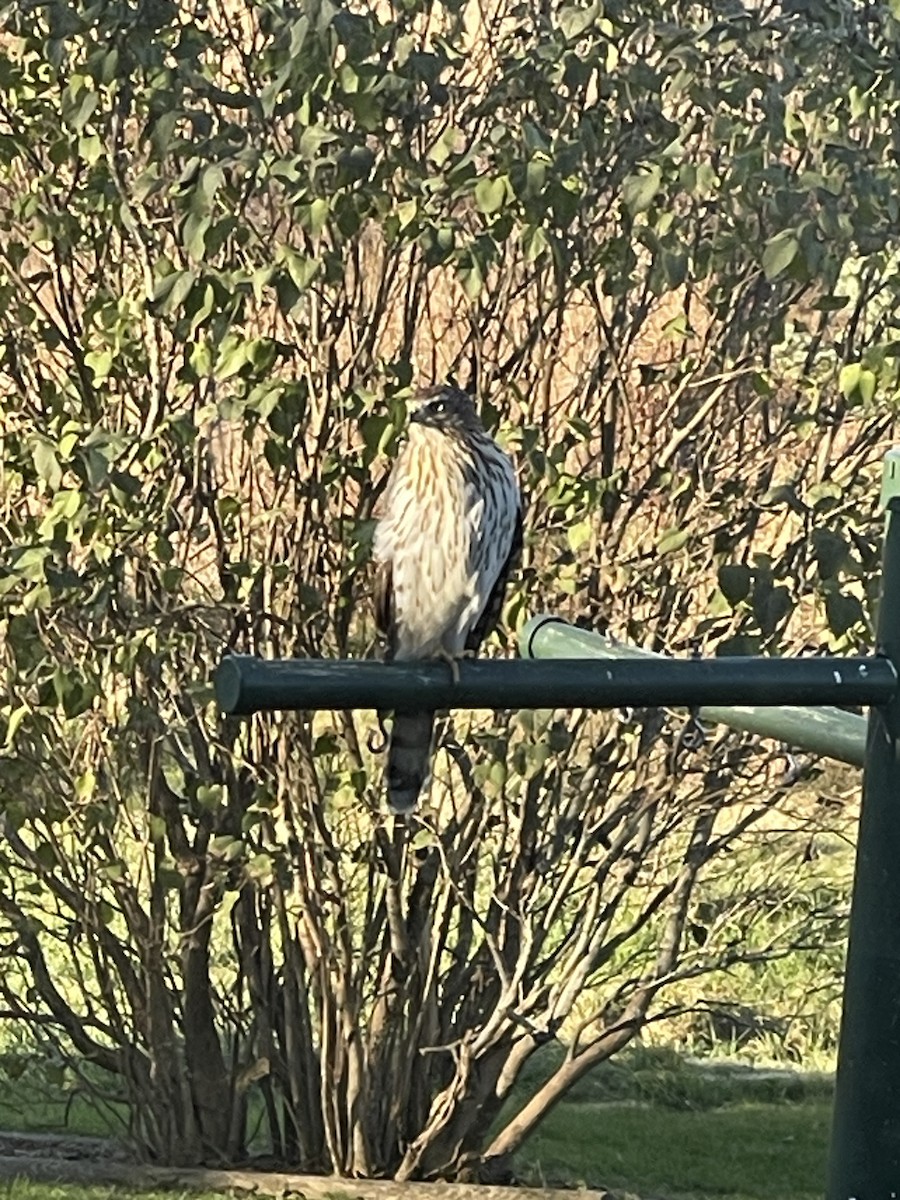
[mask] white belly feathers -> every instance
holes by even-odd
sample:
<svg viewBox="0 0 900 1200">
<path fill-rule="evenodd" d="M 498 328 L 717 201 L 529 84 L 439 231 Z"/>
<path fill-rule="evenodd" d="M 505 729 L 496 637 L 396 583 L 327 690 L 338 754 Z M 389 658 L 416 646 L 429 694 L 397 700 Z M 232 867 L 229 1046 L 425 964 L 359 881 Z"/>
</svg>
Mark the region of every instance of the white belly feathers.
<svg viewBox="0 0 900 1200">
<path fill-rule="evenodd" d="M 432 658 L 438 655 L 461 656 L 470 633 L 486 605 L 507 553 L 513 525 L 502 520 L 499 489 L 504 480 L 497 473 L 506 464 L 494 458 L 488 471 L 478 472 L 478 482 L 461 447 L 449 471 L 445 444 L 439 467 L 432 452 L 432 439 L 443 436 L 425 428 L 411 426 L 410 439 L 401 453 L 411 455 L 410 470 L 400 473 L 406 483 L 387 490 L 385 511 L 374 536 L 374 558 L 391 563 L 395 627 L 395 658 L 400 659 Z M 502 558 L 496 551 L 505 546 Z"/>
</svg>

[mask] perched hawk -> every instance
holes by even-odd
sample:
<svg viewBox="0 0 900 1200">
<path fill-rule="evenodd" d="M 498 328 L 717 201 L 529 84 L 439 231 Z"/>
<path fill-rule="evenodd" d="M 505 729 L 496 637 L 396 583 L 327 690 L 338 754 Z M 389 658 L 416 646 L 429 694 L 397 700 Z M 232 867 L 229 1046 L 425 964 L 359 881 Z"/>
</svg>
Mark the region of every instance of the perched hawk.
<svg viewBox="0 0 900 1200">
<path fill-rule="evenodd" d="M 387 642 L 387 658 L 403 661 L 443 657 L 453 664 L 467 651 L 474 652 L 499 619 L 507 577 L 522 547 L 522 503 L 511 460 L 485 432 L 469 394 L 447 384 L 418 393 L 419 406 L 411 415 L 407 439 L 400 452 L 387 485 L 383 514 L 375 532 L 373 554 L 377 565 L 376 621 Z M 388 804 L 395 813 L 411 812 L 428 778 L 435 712 L 395 712 L 388 745 L 386 773 Z"/>
</svg>

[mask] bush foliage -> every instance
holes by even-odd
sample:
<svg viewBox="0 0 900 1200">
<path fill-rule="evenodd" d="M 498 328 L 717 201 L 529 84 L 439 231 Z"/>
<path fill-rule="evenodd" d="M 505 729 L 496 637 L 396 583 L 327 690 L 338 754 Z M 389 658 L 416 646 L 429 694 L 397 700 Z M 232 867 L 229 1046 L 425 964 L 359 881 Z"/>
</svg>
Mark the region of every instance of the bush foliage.
<svg viewBox="0 0 900 1200">
<path fill-rule="evenodd" d="M 771 951 L 751 937 L 761 912 L 783 909 L 785 938 L 810 947 L 836 935 L 766 817 L 788 792 L 771 747 L 720 733 L 688 753 L 677 717 L 537 711 L 449 719 L 431 802 L 408 830 L 385 819 L 368 713 L 221 721 L 211 700 L 210 673 L 225 650 L 314 657 L 373 653 L 366 564 L 376 504 L 405 419 L 404 389 L 451 375 L 479 389 L 487 419 L 516 454 L 529 499 L 529 550 L 505 614 L 509 630 L 531 612 L 552 608 L 655 649 L 779 653 L 866 645 L 878 565 L 874 481 L 897 397 L 897 6 L 831 0 L 813 5 L 419 3 L 115 3 L 20 0 L 0 6 L 0 402 L 3 502 L 0 918 L 5 1004 L 100 1070 L 131 1107 L 134 1134 L 149 1156 L 180 1162 L 238 1160 L 259 1123 L 273 1154 L 315 1170 L 429 1179 L 476 1168 L 494 1176 L 569 1085 L 636 1035 L 673 984 Z M 696 889 L 704 869 L 758 836 L 772 871 L 739 873 L 714 903 Z M 535 1048 L 564 1032 L 568 1053 L 518 1110 L 494 1120 Z"/>
</svg>

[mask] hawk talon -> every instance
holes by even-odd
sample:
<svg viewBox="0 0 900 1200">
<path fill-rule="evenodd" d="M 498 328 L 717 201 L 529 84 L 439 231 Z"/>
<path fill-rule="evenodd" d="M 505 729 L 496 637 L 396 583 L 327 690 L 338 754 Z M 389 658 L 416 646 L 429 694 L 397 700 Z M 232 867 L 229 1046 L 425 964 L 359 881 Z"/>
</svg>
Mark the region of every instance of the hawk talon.
<svg viewBox="0 0 900 1200">
<path fill-rule="evenodd" d="M 375 754 L 382 754 L 386 749 L 389 742 L 389 732 L 386 726 L 384 713 L 376 712 L 376 718 L 381 741 L 379 742 L 375 730 L 370 730 L 367 737 L 366 745 L 370 753 Z"/>
<path fill-rule="evenodd" d="M 446 663 L 450 668 L 452 678 L 454 685 L 459 685 L 460 681 L 459 666 L 459 659 L 448 652 L 442 651 L 438 655 L 438 659 Z"/>
</svg>

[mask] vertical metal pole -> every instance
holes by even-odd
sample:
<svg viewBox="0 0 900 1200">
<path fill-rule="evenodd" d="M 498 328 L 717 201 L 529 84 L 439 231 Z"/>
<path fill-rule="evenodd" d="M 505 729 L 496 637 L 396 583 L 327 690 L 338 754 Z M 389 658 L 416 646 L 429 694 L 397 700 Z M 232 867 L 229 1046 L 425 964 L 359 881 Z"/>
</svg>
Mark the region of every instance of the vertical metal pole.
<svg viewBox="0 0 900 1200">
<path fill-rule="evenodd" d="M 830 1155 L 827 1200 L 892 1200 L 900 1197 L 900 697 L 895 695 L 886 705 L 870 709 L 863 791 L 852 901 Z M 887 514 L 881 597 L 878 618 L 878 649 L 900 670 L 900 458 L 895 450 L 885 461 L 885 498 Z"/>
</svg>

